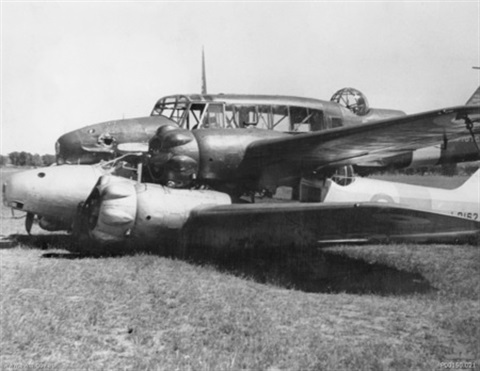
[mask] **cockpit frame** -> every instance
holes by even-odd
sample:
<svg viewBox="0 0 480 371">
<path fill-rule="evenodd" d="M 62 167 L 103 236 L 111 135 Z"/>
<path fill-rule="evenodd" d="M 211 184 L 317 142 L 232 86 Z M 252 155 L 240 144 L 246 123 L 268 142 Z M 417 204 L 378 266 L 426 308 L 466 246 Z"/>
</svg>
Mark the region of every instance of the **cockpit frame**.
<svg viewBox="0 0 480 371">
<path fill-rule="evenodd" d="M 181 127 L 190 130 L 205 128 L 258 128 L 288 132 L 305 132 L 326 129 L 338 126 L 343 120 L 342 111 L 332 112 L 332 107 L 326 107 L 324 101 L 307 98 L 276 96 L 250 95 L 229 95 L 225 94 L 213 95 L 174 95 L 164 97 L 158 100 L 153 109 L 151 115 L 154 116 L 161 115 L 173 120 Z M 326 115 L 326 110 L 331 112 Z M 334 115 L 334 120 L 330 119 Z"/>
</svg>

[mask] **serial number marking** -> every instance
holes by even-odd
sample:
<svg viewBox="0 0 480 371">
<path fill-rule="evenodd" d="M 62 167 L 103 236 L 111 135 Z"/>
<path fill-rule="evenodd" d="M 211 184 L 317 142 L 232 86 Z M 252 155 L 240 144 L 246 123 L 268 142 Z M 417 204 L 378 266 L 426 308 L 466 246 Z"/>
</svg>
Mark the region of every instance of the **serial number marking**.
<svg viewBox="0 0 480 371">
<path fill-rule="evenodd" d="M 474 212 L 456 212 L 452 211 L 451 214 L 454 215 L 464 218 L 475 220 L 479 220 L 479 214 Z"/>
<path fill-rule="evenodd" d="M 458 214 L 456 215 L 466 218 L 476 220 L 478 220 L 479 215 L 477 214 L 479 213 L 470 213 L 472 212 L 466 213 L 458 212 Z"/>
</svg>

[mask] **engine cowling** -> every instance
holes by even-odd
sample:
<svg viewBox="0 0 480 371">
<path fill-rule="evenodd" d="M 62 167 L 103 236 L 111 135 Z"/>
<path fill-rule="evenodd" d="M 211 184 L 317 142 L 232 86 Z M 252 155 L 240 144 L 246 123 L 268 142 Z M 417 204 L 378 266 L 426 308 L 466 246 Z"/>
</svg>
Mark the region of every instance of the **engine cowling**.
<svg viewBox="0 0 480 371">
<path fill-rule="evenodd" d="M 356 89 L 352 88 L 344 88 L 339 90 L 332 96 L 330 100 L 339 104 L 345 107 L 357 115 L 360 116 L 366 115 L 370 110 L 367 98 L 362 92 Z"/>
<path fill-rule="evenodd" d="M 178 238 L 178 234 L 194 208 L 201 206 L 227 205 L 231 203 L 230 197 L 224 193 L 202 190 L 181 190 L 173 189 L 156 184 L 142 183 L 119 177 L 108 175 L 101 177 L 82 209 L 82 220 L 87 221 L 87 227 L 89 236 L 100 245 L 104 245 L 129 242 L 145 245 L 155 245 L 160 249 L 164 246 L 171 245 L 175 247 Z"/>
<path fill-rule="evenodd" d="M 197 177 L 199 169 L 199 147 L 195 137 L 191 131 L 172 125 L 168 125 L 160 128 L 154 137 L 149 141 L 149 153 L 150 155 L 149 168 L 155 182 L 174 188 L 185 188 L 190 186 Z"/>
</svg>

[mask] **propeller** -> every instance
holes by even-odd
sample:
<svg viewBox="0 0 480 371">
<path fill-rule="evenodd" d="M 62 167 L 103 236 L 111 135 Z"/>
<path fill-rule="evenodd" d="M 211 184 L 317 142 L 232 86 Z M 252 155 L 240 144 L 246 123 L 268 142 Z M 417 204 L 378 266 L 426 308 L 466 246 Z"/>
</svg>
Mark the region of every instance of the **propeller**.
<svg viewBox="0 0 480 371">
<path fill-rule="evenodd" d="M 195 137 L 191 131 L 172 125 L 168 125 L 159 128 L 156 134 L 149 142 L 149 153 L 150 155 L 149 168 L 153 178 L 161 184 L 174 188 L 185 188 L 191 185 L 193 181 L 196 177 L 199 169 L 199 149 L 197 141 Z"/>
<path fill-rule="evenodd" d="M 33 224 L 35 216 L 35 214 L 28 212 L 26 216 L 25 223 L 25 227 L 28 234 L 31 235 L 31 231 Z"/>
</svg>

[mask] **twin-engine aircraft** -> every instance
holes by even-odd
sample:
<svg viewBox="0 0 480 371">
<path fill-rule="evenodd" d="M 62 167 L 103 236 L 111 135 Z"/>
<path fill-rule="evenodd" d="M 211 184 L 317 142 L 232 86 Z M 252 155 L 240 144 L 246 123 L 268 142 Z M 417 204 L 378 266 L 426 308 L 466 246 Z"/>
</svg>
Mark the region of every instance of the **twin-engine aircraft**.
<svg viewBox="0 0 480 371">
<path fill-rule="evenodd" d="M 401 242 L 475 242 L 480 238 L 480 221 L 448 215 L 451 210 L 461 209 L 460 216 L 478 217 L 480 202 L 478 195 L 459 194 L 455 191 L 445 191 L 446 200 L 430 199 L 430 207 L 420 208 L 411 199 L 404 203 L 356 202 L 346 193 L 342 198 L 349 202 L 330 202 L 325 199 L 323 203 L 232 204 L 230 198 L 224 193 L 205 190 L 179 190 L 148 183 L 139 183 L 132 180 L 105 174 L 99 180 L 77 215 L 77 234 L 89 236 L 94 243 L 80 248 L 92 252 L 112 252 L 125 248 L 129 251 L 152 249 L 163 254 L 185 257 L 205 254 L 211 251 L 222 252 L 268 248 L 283 249 L 321 247 L 336 243 Z M 480 185 L 478 175 L 469 181 L 479 189 Z M 442 190 L 428 189 L 433 197 Z M 465 204 L 459 205 L 448 204 L 461 199 Z M 390 184 L 390 188 L 403 185 Z"/>
<path fill-rule="evenodd" d="M 360 91 L 350 88 L 338 90 L 332 97 L 331 101 L 289 96 L 218 94 L 206 94 L 174 95 L 161 98 L 155 104 L 150 116 L 138 118 L 112 121 L 91 125 L 65 134 L 59 138 L 56 144 L 57 163 L 90 164 L 103 160 L 110 160 L 127 152 L 148 150 L 148 143 L 158 129 L 165 125 L 174 125 L 187 130 L 237 128 L 254 128 L 294 133 L 323 130 L 345 126 L 357 125 L 389 118 L 404 116 L 404 112 L 396 110 L 370 108 L 367 99 Z"/>
<path fill-rule="evenodd" d="M 134 251 L 148 251 L 181 257 L 200 256 L 209 252 L 228 252 L 233 250 L 271 248 L 282 249 L 320 247 L 337 243 L 411 242 L 478 242 L 480 238 L 480 169 L 460 187 L 454 190 L 447 190 L 359 178 L 347 179 L 340 177 L 327 179 L 320 192 L 315 192 L 319 187 L 306 184 L 301 189 L 301 198 L 304 191 L 310 198 L 309 202 L 234 204 L 227 194 L 211 190 L 174 189 L 156 184 L 141 182 L 112 174 L 118 168 L 112 164 L 62 166 L 28 171 L 10 180 L 4 188 L 4 201 L 10 206 L 41 215 L 39 226 L 48 230 L 63 229 L 73 230 L 79 242 L 87 235 L 89 243 L 78 243 L 76 248 L 84 252 L 96 253 Z M 15 182 L 22 184 L 27 176 L 31 187 L 20 189 Z M 60 176 L 69 175 L 66 182 L 59 182 Z M 317 199 L 312 198 L 312 194 L 319 195 Z"/>
<path fill-rule="evenodd" d="M 404 112 L 397 110 L 371 108 L 365 96 L 358 90 L 351 88 L 345 88 L 336 92 L 329 101 L 315 99 L 285 96 L 209 94 L 174 95 L 161 98 L 155 105 L 149 117 L 110 121 L 88 126 L 65 134 L 58 139 L 55 147 L 58 164 L 92 164 L 104 160 L 110 160 L 129 152 L 147 152 L 149 142 L 158 130 L 165 126 L 177 126 L 182 129 L 194 131 L 198 129 L 254 128 L 268 130 L 293 135 L 305 132 L 313 132 L 344 127 L 357 126 L 369 123 L 406 116 Z M 456 141 L 445 138 L 442 142 L 434 146 L 395 154 L 376 161 L 364 161 L 356 163 L 356 170 L 363 174 L 388 168 L 418 167 L 478 160 L 480 157 L 476 142 L 479 138 L 472 138 L 471 133 L 466 133 L 466 137 Z M 480 94 L 480 87 L 467 102 L 466 105 L 478 105 Z"/>
<path fill-rule="evenodd" d="M 355 164 L 361 161 L 377 161 L 404 151 L 411 151 L 470 134 L 474 137 L 480 132 L 480 106 L 462 106 L 357 125 L 347 126 L 311 133 L 292 134 L 260 129 L 207 129 L 187 130 L 174 125 L 164 125 L 149 142 L 150 158 L 144 171 L 150 178 L 148 182 L 141 182 L 143 165 L 134 170 L 120 166 L 121 160 L 110 164 L 62 166 L 33 170 L 13 175 L 3 186 L 4 201 L 8 206 L 28 212 L 27 229 L 31 228 L 33 215 L 40 215 L 41 226 L 58 230 L 77 223 L 77 230 L 85 232 L 101 245 L 132 241 L 157 243 L 182 240 L 179 246 L 190 246 L 196 238 L 217 246 L 220 240 L 226 242 L 230 233 L 239 244 L 264 241 L 266 234 L 260 226 L 266 227 L 271 221 L 286 228 L 278 230 L 278 243 L 304 243 L 346 240 L 365 241 L 375 237 L 392 238 L 409 235 L 428 239 L 445 235 L 456 236 L 478 234 L 479 222 L 432 212 L 388 205 L 349 204 L 231 205 L 231 200 L 237 201 L 240 194 L 247 192 L 274 192 L 277 186 L 295 184 L 301 179 L 324 179 L 336 168 Z M 248 226 L 243 232 L 235 231 L 235 225 Z M 115 177 L 113 173 L 123 173 L 124 178 Z M 77 204 L 83 201 L 83 206 L 77 213 Z M 201 225 L 209 225 L 209 230 L 203 230 Z M 251 237 L 245 241 L 245 233 Z"/>
</svg>

